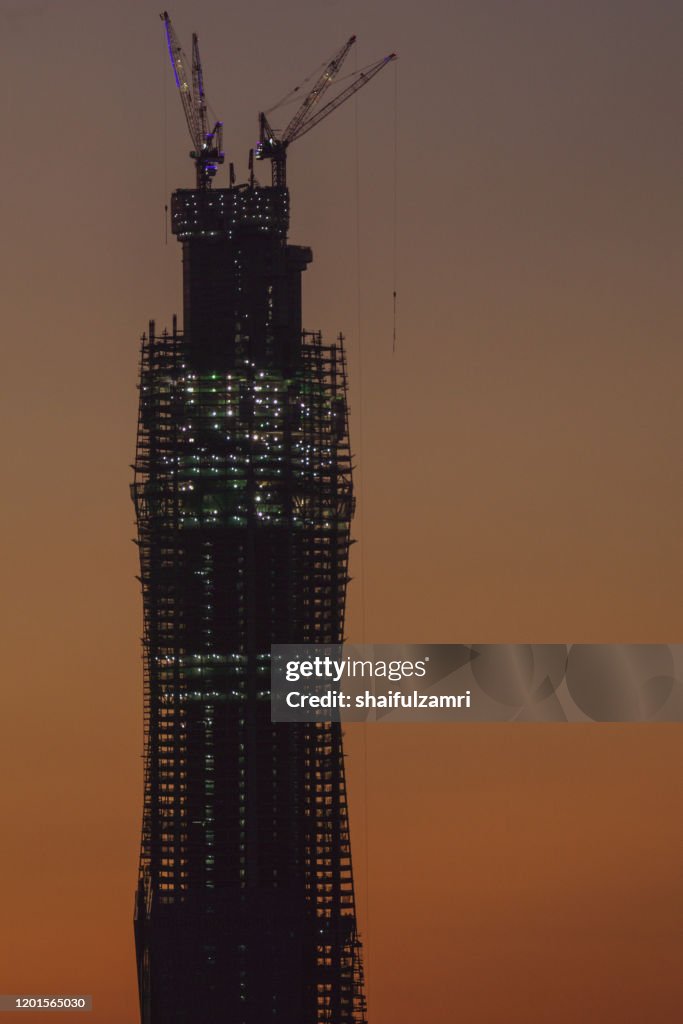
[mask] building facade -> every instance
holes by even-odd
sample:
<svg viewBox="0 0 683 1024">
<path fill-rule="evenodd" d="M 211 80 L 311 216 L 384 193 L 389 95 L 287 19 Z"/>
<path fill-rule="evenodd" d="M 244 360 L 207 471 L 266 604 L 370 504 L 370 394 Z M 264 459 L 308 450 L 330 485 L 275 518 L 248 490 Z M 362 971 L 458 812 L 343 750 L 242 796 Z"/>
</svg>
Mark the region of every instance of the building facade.
<svg viewBox="0 0 683 1024">
<path fill-rule="evenodd" d="M 302 331 L 301 276 L 312 257 L 309 249 L 287 244 L 289 191 L 252 184 L 226 189 L 180 190 L 173 195 L 171 224 L 183 248 L 183 328 L 157 333 L 152 322 L 142 342 L 138 433 L 132 492 L 136 511 L 144 619 L 144 801 L 135 930 L 142 1024 L 262 1024 L 266 1022 L 356 1024 L 365 1020 L 361 955 L 356 920 L 340 724 L 273 724 L 270 720 L 270 644 L 275 643 L 337 643 L 342 641 L 350 529 L 353 505 L 343 338 L 326 345 L 320 335 Z"/>
</svg>

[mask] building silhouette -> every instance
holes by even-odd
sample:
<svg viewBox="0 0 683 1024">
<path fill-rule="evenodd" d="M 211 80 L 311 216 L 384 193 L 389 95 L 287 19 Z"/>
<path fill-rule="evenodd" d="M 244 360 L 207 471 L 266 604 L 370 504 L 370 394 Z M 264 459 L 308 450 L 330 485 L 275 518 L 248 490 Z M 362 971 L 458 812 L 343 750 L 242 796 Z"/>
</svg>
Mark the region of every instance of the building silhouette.
<svg viewBox="0 0 683 1024">
<path fill-rule="evenodd" d="M 353 507 L 343 338 L 327 345 L 319 334 L 302 332 L 301 275 L 312 258 L 311 249 L 287 244 L 289 191 L 284 187 L 260 187 L 252 177 L 250 184 L 214 190 L 206 180 L 172 195 L 172 227 L 183 251 L 183 327 L 157 333 L 152 321 L 142 343 L 138 432 L 132 492 L 136 511 L 144 617 L 144 799 L 135 931 L 142 1024 L 261 1024 L 265 1022 L 355 1024 L 365 1020 L 361 955 L 356 919 L 340 724 L 272 724 L 270 718 L 270 647 L 272 643 L 337 643 L 342 641 L 350 525 Z"/>
</svg>

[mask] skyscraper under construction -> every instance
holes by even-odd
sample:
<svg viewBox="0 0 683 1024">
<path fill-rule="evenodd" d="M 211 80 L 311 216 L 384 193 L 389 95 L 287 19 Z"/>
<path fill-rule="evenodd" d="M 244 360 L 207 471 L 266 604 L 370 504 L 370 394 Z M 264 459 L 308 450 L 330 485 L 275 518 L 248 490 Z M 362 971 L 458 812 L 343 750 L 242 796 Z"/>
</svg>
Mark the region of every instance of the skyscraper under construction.
<svg viewBox="0 0 683 1024">
<path fill-rule="evenodd" d="M 350 525 L 353 507 L 343 341 L 326 344 L 319 334 L 302 331 L 301 275 L 312 258 L 310 249 L 289 244 L 284 160 L 289 139 L 276 136 L 262 117 L 262 154 L 273 159 L 273 186 L 260 187 L 252 175 L 246 185 L 212 188 L 211 180 L 221 159 L 220 124 L 209 132 L 197 40 L 190 73 L 168 17 L 164 15 L 171 59 L 195 147 L 197 188 L 176 191 L 172 198 L 172 229 L 183 249 L 183 328 L 157 333 L 153 322 L 142 342 L 139 415 L 133 496 L 137 520 L 144 616 L 144 801 L 135 930 L 142 1024 L 257 1024 L 272 1020 L 294 1024 L 357 1024 L 365 1019 L 361 955 L 356 919 L 340 724 L 272 724 L 270 717 L 270 648 L 273 643 L 337 643 L 342 641 Z"/>
</svg>

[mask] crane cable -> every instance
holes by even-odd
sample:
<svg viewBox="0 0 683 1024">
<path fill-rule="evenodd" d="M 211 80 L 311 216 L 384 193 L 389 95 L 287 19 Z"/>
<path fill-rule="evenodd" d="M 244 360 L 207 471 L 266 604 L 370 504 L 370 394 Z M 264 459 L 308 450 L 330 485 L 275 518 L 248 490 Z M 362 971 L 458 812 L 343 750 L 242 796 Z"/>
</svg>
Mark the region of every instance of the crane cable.
<svg viewBox="0 0 683 1024">
<path fill-rule="evenodd" d="M 366 575 L 365 552 L 366 547 L 363 448 L 363 406 L 364 402 L 363 378 L 362 315 L 361 301 L 362 295 L 361 258 L 360 161 L 358 99 L 355 95 L 354 101 L 355 195 L 356 217 L 356 295 L 357 317 L 358 389 L 358 461 L 360 468 L 359 495 L 360 543 L 360 566 L 361 644 L 366 643 Z M 370 927 L 370 890 L 369 879 L 370 857 L 369 828 L 369 770 L 368 725 L 367 721 L 362 724 L 363 747 L 362 745 L 364 861 L 365 917 L 364 957 L 365 965 L 365 989 L 367 998 L 370 961 L 371 932 Z M 356 50 L 354 54 L 357 69 L 358 59 Z"/>
<path fill-rule="evenodd" d="M 164 244 L 168 246 L 168 125 L 167 102 L 167 81 L 166 64 L 167 56 L 165 44 L 162 50 L 162 84 L 163 106 L 163 186 L 164 208 Z"/>
<path fill-rule="evenodd" d="M 325 68 L 328 62 L 323 62 L 321 65 L 281 100 L 262 112 L 268 115 L 284 107 L 289 106 L 300 100 L 299 92 L 315 75 L 319 75 L 321 71 Z M 371 62 L 358 69 L 357 65 L 357 60 L 354 70 L 343 75 L 335 75 L 334 83 L 336 90 L 344 82 L 350 79 L 359 77 L 369 70 L 375 67 L 380 57 L 376 60 Z"/>
<path fill-rule="evenodd" d="M 394 61 L 394 114 L 393 169 L 393 263 L 392 271 L 393 275 L 393 319 L 392 352 L 396 353 L 397 333 L 397 279 L 398 257 L 398 61 Z"/>
</svg>

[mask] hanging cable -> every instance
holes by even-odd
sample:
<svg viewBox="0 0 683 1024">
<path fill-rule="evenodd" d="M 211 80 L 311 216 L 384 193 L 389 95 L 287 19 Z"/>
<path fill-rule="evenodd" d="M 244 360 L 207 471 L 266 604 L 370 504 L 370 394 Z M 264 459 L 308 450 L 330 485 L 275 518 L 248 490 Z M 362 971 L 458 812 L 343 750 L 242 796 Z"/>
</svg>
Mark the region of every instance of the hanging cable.
<svg viewBox="0 0 683 1024">
<path fill-rule="evenodd" d="M 355 178 L 356 234 L 356 285 L 358 372 L 358 431 L 359 435 L 358 458 L 360 467 L 359 506 L 360 530 L 361 537 L 360 550 L 361 644 L 366 642 L 365 536 L 364 527 L 364 477 L 362 452 L 363 438 L 363 410 L 364 406 L 363 383 L 362 317 L 361 310 L 362 291 L 361 278 L 361 225 L 360 202 L 360 163 L 358 97 L 354 101 Z M 357 51 L 354 55 L 357 66 Z"/>
<path fill-rule="evenodd" d="M 356 96 L 354 103 L 355 183 L 356 227 L 356 292 L 357 314 L 358 390 L 358 460 L 360 467 L 359 506 L 360 532 L 360 566 L 361 644 L 366 642 L 366 582 L 365 550 L 366 549 L 363 450 L 363 410 L 364 406 L 363 377 L 361 258 L 360 168 L 358 100 Z M 369 988 L 371 949 L 369 867 L 370 863 L 369 820 L 369 771 L 368 722 L 363 723 L 363 735 L 364 849 L 365 911 L 365 934 L 364 949 L 366 998 L 369 1002 Z M 357 71 L 358 60 L 355 52 L 355 62 Z"/>
<path fill-rule="evenodd" d="M 163 182 L 164 208 L 164 244 L 168 246 L 168 170 L 167 166 L 168 160 L 168 144 L 167 133 L 168 129 L 167 106 L 167 80 L 166 65 L 167 57 L 165 43 L 162 52 L 162 83 L 163 105 Z"/>
<path fill-rule="evenodd" d="M 395 354 L 397 339 L 397 278 L 398 256 L 398 127 L 398 62 L 394 62 L 394 110 L 393 181 L 393 327 L 392 350 Z"/>
</svg>

